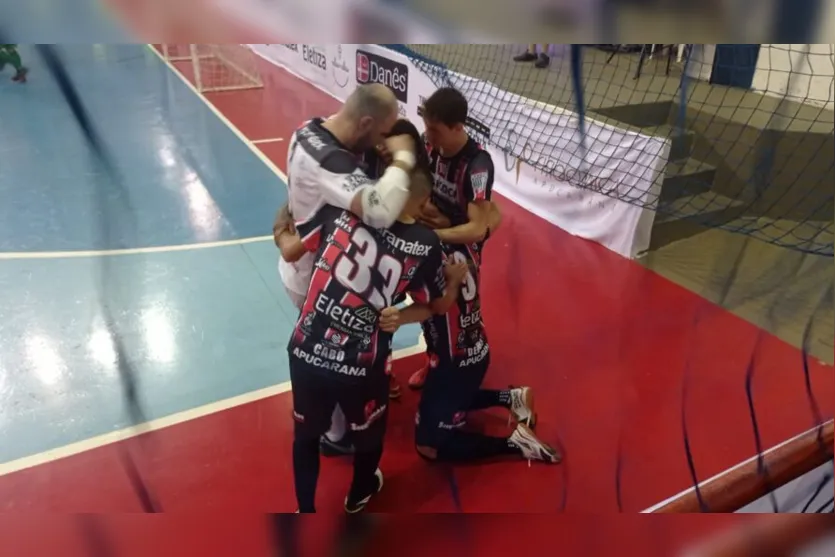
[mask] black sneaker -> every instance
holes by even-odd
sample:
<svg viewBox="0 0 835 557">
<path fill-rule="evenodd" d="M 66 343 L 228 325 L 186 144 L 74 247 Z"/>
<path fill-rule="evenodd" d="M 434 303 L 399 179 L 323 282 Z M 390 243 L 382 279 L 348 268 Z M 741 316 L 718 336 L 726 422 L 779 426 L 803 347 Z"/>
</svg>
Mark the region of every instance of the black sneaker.
<svg viewBox="0 0 835 557">
<path fill-rule="evenodd" d="M 326 435 L 320 436 L 320 452 L 322 456 L 329 457 L 346 456 L 353 455 L 355 451 L 353 444 L 349 440 L 347 435 L 339 441 L 331 441 Z"/>
<path fill-rule="evenodd" d="M 531 62 L 537 60 L 537 56 L 534 52 L 527 51 L 522 54 L 516 56 L 512 59 L 516 62 Z"/>
<path fill-rule="evenodd" d="M 544 53 L 540 53 L 537 58 L 536 62 L 534 64 L 535 68 L 542 69 L 547 68 L 550 64 L 550 57 Z"/>
<path fill-rule="evenodd" d="M 368 495 L 356 501 L 350 501 L 350 495 L 346 498 L 344 506 L 346 513 L 353 514 L 360 512 L 365 509 L 365 508 L 373 496 L 380 492 L 383 486 L 383 475 L 379 467 L 375 472 L 376 484 L 377 482 L 376 488 Z"/>
</svg>

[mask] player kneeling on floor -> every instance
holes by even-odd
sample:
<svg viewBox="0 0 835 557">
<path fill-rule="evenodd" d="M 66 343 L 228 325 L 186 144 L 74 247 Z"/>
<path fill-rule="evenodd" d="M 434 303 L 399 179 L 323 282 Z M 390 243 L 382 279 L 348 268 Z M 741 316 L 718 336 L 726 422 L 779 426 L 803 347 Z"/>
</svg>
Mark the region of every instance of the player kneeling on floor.
<svg viewBox="0 0 835 557">
<path fill-rule="evenodd" d="M 481 308 L 478 293 L 479 268 L 474 263 L 467 248 L 447 245 L 445 249 L 449 260 L 468 263 L 468 272 L 458 292 L 456 301 L 446 314 L 430 316 L 422 324 L 435 349 L 434 365 L 429 367 L 416 419 L 415 441 L 417 450 L 426 459 L 450 462 L 469 461 L 505 455 L 515 455 L 548 463 L 558 463 L 562 457 L 557 450 L 541 441 L 533 432 L 536 416 L 534 410 L 532 390 L 528 387 L 511 388 L 506 390 L 489 390 L 480 388 L 490 364 L 490 349 L 481 317 Z M 468 412 L 501 406 L 509 410 L 516 423 L 514 431 L 508 437 L 493 437 L 465 430 Z"/>
</svg>

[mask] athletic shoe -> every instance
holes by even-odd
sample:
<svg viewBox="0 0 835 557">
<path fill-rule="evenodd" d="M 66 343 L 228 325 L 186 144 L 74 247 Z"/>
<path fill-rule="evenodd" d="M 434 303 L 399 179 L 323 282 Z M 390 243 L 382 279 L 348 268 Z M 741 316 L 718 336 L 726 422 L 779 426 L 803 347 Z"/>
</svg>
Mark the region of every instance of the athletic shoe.
<svg viewBox="0 0 835 557">
<path fill-rule="evenodd" d="M 535 68 L 542 69 L 547 68 L 550 64 L 550 57 L 544 53 L 540 53 L 537 58 L 536 62 L 534 64 Z"/>
<path fill-rule="evenodd" d="M 426 365 L 417 371 L 409 378 L 408 383 L 409 389 L 418 390 L 422 388 L 424 384 L 430 367 L 436 367 L 438 363 L 437 357 L 433 355 L 429 355 Z"/>
<path fill-rule="evenodd" d="M 12 81 L 21 83 L 25 83 L 27 81 L 26 77 L 28 73 L 28 68 L 22 68 L 12 77 Z"/>
<path fill-rule="evenodd" d="M 375 472 L 376 484 L 376 488 L 368 495 L 356 501 L 350 501 L 350 495 L 346 497 L 344 507 L 345 511 L 350 514 L 354 514 L 360 512 L 365 509 L 371 498 L 382 490 L 383 486 L 383 475 L 379 467 Z"/>
<path fill-rule="evenodd" d="M 510 387 L 511 402 L 510 411 L 514 420 L 518 423 L 523 423 L 529 427 L 534 429 L 536 422 L 536 415 L 534 411 L 534 404 L 532 390 L 530 387 L 520 387 L 516 388 Z"/>
<path fill-rule="evenodd" d="M 556 449 L 544 443 L 537 438 L 529 427 L 520 423 L 511 435 L 509 441 L 512 445 L 520 449 L 527 461 L 536 460 L 551 464 L 556 464 L 560 462 L 562 457 Z"/>
<path fill-rule="evenodd" d="M 326 457 L 332 457 L 353 455 L 355 451 L 354 447 L 350 442 L 347 433 L 340 441 L 332 441 L 325 435 L 320 436 L 320 453 Z"/>
<path fill-rule="evenodd" d="M 425 382 L 426 376 L 428 372 L 428 364 L 411 375 L 408 381 L 408 385 L 410 389 L 417 390 L 421 389 Z"/>
<path fill-rule="evenodd" d="M 522 54 L 516 56 L 512 59 L 516 62 L 529 62 L 537 60 L 537 56 L 534 52 L 527 51 Z"/>
</svg>

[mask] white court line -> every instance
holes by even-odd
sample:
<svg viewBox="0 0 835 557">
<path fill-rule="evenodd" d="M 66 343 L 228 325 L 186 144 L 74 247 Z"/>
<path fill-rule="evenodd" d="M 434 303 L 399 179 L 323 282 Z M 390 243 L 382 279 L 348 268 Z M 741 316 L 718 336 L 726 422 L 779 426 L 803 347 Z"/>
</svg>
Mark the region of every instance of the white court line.
<svg viewBox="0 0 835 557">
<path fill-rule="evenodd" d="M 739 469 L 756 462 L 760 458 L 756 455 L 734 466 L 723 471 L 708 479 L 698 483 L 699 488 L 703 489 L 710 484 L 721 479 Z M 671 503 L 689 495 L 695 492 L 695 487 L 691 487 L 677 494 L 642 511 L 642 513 L 653 513 L 659 509 Z M 814 427 L 790 439 L 784 441 L 764 451 L 763 456 L 770 454 L 818 430 L 818 427 Z M 830 420 L 821 425 L 821 427 L 833 422 Z"/>
<path fill-rule="evenodd" d="M 244 244 L 272 240 L 273 236 L 262 236 L 251 238 L 194 244 L 106 250 L 59 251 L 55 252 L 0 252 L 0 260 L 29 259 L 48 259 L 90 257 L 161 253 L 213 248 Z M 168 61 L 151 45 L 146 46 L 176 75 L 180 78 L 187 87 L 272 171 L 286 184 L 287 179 L 285 174 L 262 152 L 256 147 L 255 143 L 261 143 L 283 141 L 283 138 L 269 138 L 254 142 L 248 138 L 202 94 L 195 87 L 173 64 Z"/>
<path fill-rule="evenodd" d="M 192 244 L 106 250 L 57 251 L 53 252 L 0 252 L 0 260 L 35 259 L 49 259 L 95 257 L 129 255 L 176 252 L 224 247 L 268 241 L 273 241 L 273 235 L 240 239 Z"/>
<path fill-rule="evenodd" d="M 291 383 L 287 381 L 279 384 L 194 408 L 156 419 L 138 425 L 107 433 L 60 447 L 0 464 L 0 477 L 16 472 L 52 462 L 129 439 L 150 432 L 164 429 L 281 394 L 291 390 Z M 425 343 L 421 335 L 416 345 L 398 350 L 393 352 L 392 356 L 396 361 L 425 351 Z"/>
<path fill-rule="evenodd" d="M 280 384 L 187 410 L 131 427 L 111 432 L 33 455 L 0 464 L 0 476 L 37 466 L 75 455 L 140 435 L 152 431 L 156 431 L 290 391 L 291 385 L 289 381 Z M 93 255 L 111 255 L 173 251 L 180 251 L 250 243 L 261 241 L 272 240 L 273 236 L 265 236 L 256 238 L 180 246 L 167 246 L 155 248 L 143 248 L 80 252 L 1 253 L 0 259 L 64 257 L 81 257 Z M 286 175 L 247 138 L 220 112 L 171 64 L 155 50 L 151 44 L 147 46 L 188 86 L 197 97 L 203 101 L 222 122 L 226 125 L 274 172 L 286 183 Z M 400 359 L 424 352 L 426 348 L 424 339 L 421 334 L 416 345 L 395 351 L 392 355 L 393 359 Z"/>
<path fill-rule="evenodd" d="M 268 143 L 272 143 L 281 142 L 285 140 L 282 138 L 268 138 L 266 139 L 252 140 L 252 143 L 256 145 Z"/>
</svg>

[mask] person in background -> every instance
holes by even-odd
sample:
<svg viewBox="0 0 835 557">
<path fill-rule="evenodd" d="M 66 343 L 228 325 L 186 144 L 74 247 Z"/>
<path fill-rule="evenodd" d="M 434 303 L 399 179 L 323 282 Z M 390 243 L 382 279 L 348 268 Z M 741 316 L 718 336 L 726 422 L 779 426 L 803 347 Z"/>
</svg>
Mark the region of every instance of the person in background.
<svg viewBox="0 0 835 557">
<path fill-rule="evenodd" d="M 12 78 L 12 81 L 22 83 L 26 83 L 26 77 L 29 70 L 22 65 L 22 60 L 15 44 L 0 44 L 0 72 L 4 69 L 6 64 L 10 64 L 15 70 L 15 74 Z"/>
<path fill-rule="evenodd" d="M 541 69 L 546 68 L 550 65 L 550 58 L 547 52 L 549 44 L 539 44 L 540 49 L 538 54 L 537 51 L 537 44 L 529 44 L 525 52 L 514 57 L 514 61 L 519 62 L 534 62 L 534 66 Z"/>
</svg>

